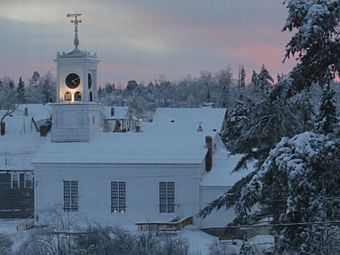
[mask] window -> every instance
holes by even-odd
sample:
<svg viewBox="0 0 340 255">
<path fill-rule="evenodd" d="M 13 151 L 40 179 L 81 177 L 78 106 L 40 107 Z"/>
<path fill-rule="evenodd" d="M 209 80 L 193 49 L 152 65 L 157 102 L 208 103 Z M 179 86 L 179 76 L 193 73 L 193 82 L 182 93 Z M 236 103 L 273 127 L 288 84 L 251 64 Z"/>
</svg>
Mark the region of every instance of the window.
<svg viewBox="0 0 340 255">
<path fill-rule="evenodd" d="M 75 91 L 74 97 L 74 101 L 81 101 L 81 92 L 77 91 L 76 93 Z"/>
<path fill-rule="evenodd" d="M 78 211 L 78 181 L 64 181 L 64 211 Z"/>
<path fill-rule="evenodd" d="M 89 93 L 89 101 L 92 102 L 93 100 L 93 96 L 91 90 Z"/>
<path fill-rule="evenodd" d="M 32 188 L 33 186 L 33 177 L 31 173 L 25 173 L 25 178 L 24 187 L 27 188 Z"/>
<path fill-rule="evenodd" d="M 19 187 L 24 188 L 25 186 L 25 174 L 24 173 L 20 173 L 19 176 Z"/>
<path fill-rule="evenodd" d="M 112 181 L 111 184 L 111 212 L 116 213 L 125 213 L 126 211 L 126 182 L 114 181 Z"/>
<path fill-rule="evenodd" d="M 20 185 L 19 182 L 19 173 L 13 173 L 12 175 L 11 184 L 11 188 L 17 188 L 21 187 L 18 185 Z"/>
<path fill-rule="evenodd" d="M 64 101 L 71 101 L 72 99 L 72 94 L 68 91 L 66 91 L 64 95 Z"/>
<path fill-rule="evenodd" d="M 173 182 L 160 182 L 159 185 L 159 197 L 160 213 L 174 213 L 175 211 L 175 183 Z"/>
</svg>

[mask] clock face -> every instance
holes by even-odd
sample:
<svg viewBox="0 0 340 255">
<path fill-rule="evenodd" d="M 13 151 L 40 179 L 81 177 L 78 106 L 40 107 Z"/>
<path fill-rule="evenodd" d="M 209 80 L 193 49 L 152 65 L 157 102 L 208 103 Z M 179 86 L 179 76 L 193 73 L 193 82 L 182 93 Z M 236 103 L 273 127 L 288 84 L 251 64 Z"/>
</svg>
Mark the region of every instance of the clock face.
<svg viewBox="0 0 340 255">
<path fill-rule="evenodd" d="M 71 89 L 77 88 L 79 86 L 80 82 L 80 78 L 77 74 L 73 73 L 71 73 L 66 76 L 65 82 L 68 88 L 69 87 Z"/>
<path fill-rule="evenodd" d="M 92 76 L 89 72 L 88 74 L 88 89 L 91 89 L 92 85 Z"/>
</svg>

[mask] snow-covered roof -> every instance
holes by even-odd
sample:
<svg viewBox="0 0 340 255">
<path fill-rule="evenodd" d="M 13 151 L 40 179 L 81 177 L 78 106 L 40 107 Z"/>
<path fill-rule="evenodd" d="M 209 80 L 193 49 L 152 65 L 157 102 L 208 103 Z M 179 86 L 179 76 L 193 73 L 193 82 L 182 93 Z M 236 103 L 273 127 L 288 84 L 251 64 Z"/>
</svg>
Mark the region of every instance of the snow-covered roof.
<svg viewBox="0 0 340 255">
<path fill-rule="evenodd" d="M 4 121 L 5 125 L 6 135 L 17 134 L 33 133 L 37 132 L 33 122 L 32 121 L 32 117 L 36 123 L 40 121 L 45 121 L 51 117 L 51 109 L 49 104 L 20 104 L 14 112 L 10 115 L 5 117 Z M 0 119 L 7 111 L 5 110 L 0 110 Z M 29 114 L 25 115 L 25 110 L 27 108 L 28 113 Z"/>
<path fill-rule="evenodd" d="M 127 117 L 128 111 L 128 107 L 126 106 L 104 106 L 104 111 L 105 119 L 125 119 Z M 114 116 L 111 116 L 111 108 L 114 108 Z"/>
<path fill-rule="evenodd" d="M 201 164 L 206 153 L 205 140 L 205 135 L 212 135 L 211 133 L 203 132 L 182 132 L 167 134 L 163 132 L 155 133 L 148 132 L 138 133 L 96 133 L 90 142 L 54 143 L 47 141 L 41 148 L 33 159 L 32 163 L 81 163 L 140 164 Z"/>
<path fill-rule="evenodd" d="M 30 163 L 34 155 L 43 142 L 46 141 L 46 137 L 40 137 L 39 133 L 36 132 L 32 133 L 23 133 L 19 134 L 17 133 L 6 132 L 5 136 L 0 136 L 0 170 L 33 170 L 33 167 Z"/>
<path fill-rule="evenodd" d="M 77 47 L 70 52 L 66 53 L 65 52 L 59 53 L 58 51 L 57 56 L 57 58 L 96 58 L 97 56 L 94 52 L 94 55 L 87 51 L 78 49 Z"/>
<path fill-rule="evenodd" d="M 20 104 L 13 114 L 14 115 L 22 115 L 25 113 L 25 109 L 27 108 L 28 114 L 31 118 L 33 117 L 35 121 L 45 120 L 46 119 L 50 118 L 52 114 L 52 110 L 49 104 Z"/>
<path fill-rule="evenodd" d="M 217 152 L 213 154 L 213 162 L 211 171 L 204 174 L 201 180 L 200 186 L 224 186 L 229 187 L 234 185 L 238 181 L 247 175 L 254 170 L 254 166 L 255 162 L 247 164 L 247 169 L 242 169 L 238 171 L 233 172 L 233 170 L 239 161 L 242 157 L 242 155 L 233 155 L 225 149 L 221 148 Z"/>
<path fill-rule="evenodd" d="M 217 108 L 203 107 L 201 108 L 158 108 L 155 113 L 154 117 L 153 122 L 159 128 L 167 128 L 190 131 L 197 131 L 200 124 L 203 131 L 207 131 L 220 132 L 224 118 L 225 113 L 226 109 L 222 108 Z"/>
<path fill-rule="evenodd" d="M 35 133 L 37 132 L 32 121 L 32 116 L 16 115 L 11 115 L 13 116 L 8 116 L 4 119 L 5 125 L 6 135 L 12 135 L 30 133 Z M 2 115 L 7 111 L 0 111 L 0 116 L 4 116 Z"/>
</svg>

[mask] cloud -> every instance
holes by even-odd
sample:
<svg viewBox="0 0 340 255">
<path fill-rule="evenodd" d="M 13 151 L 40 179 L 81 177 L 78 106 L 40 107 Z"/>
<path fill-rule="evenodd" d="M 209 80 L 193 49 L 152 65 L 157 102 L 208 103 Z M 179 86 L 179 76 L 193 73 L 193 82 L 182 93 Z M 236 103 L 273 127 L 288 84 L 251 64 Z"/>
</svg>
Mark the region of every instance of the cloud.
<svg viewBox="0 0 340 255">
<path fill-rule="evenodd" d="M 0 12 L 0 33 L 2 37 L 0 44 L 0 55 L 2 56 L 1 71 L 5 73 L 14 73 L 15 65 L 20 67 L 20 72 L 31 74 L 35 67 L 29 65 L 27 61 L 44 64 L 35 66 L 44 70 L 48 67 L 53 73 L 55 69 L 52 63 L 57 51 L 70 51 L 73 47 L 73 28 L 65 14 L 76 11 L 84 14 L 80 17 L 83 21 L 79 28 L 80 48 L 98 53 L 101 63 L 99 67 L 99 82 L 109 81 L 114 82 L 120 81 L 125 82 L 132 78 L 146 81 L 154 79 L 161 73 L 170 79 L 180 79 L 188 74 L 197 74 L 203 69 L 214 71 L 225 67 L 229 64 L 237 70 L 238 64 L 244 64 L 250 69 L 259 69 L 263 63 L 277 72 L 288 72 L 290 65 L 281 64 L 285 42 L 289 36 L 280 32 L 286 16 L 286 11 L 280 1 L 266 0 L 217 0 L 213 1 L 199 0 L 180 0 L 164 1 L 154 0 L 132 1 L 118 0 L 113 1 L 105 0 L 78 0 L 17 0 L 15 1 L 2 1 Z"/>
</svg>

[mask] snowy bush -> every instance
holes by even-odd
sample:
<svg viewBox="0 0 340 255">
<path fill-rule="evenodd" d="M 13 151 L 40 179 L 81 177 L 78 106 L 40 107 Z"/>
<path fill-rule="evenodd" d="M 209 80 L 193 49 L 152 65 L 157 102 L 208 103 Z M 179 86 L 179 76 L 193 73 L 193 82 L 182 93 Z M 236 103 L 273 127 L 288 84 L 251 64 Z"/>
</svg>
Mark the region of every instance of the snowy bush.
<svg viewBox="0 0 340 255">
<path fill-rule="evenodd" d="M 74 235 L 61 234 L 51 232 L 44 230 L 37 230 L 32 232 L 30 236 L 21 246 L 18 252 L 19 255 L 44 255 L 48 254 L 52 255 L 57 254 L 92 255 L 102 254 L 109 255 L 188 255 L 188 244 L 187 240 L 176 236 L 158 236 L 154 233 L 149 232 L 145 233 L 132 234 L 124 229 L 117 227 L 102 227 L 96 226 L 88 228 L 81 233 Z"/>
<path fill-rule="evenodd" d="M 226 250 L 224 246 L 222 246 L 219 242 L 215 240 L 210 246 L 209 249 L 209 254 L 207 255 L 229 255 L 230 253 L 230 252 Z M 236 253 L 234 253 L 234 255 L 238 254 Z"/>
<path fill-rule="evenodd" d="M 13 243 L 9 236 L 5 234 L 0 234 L 0 255 L 9 255 L 13 254 L 12 251 L 11 246 L 12 248 Z"/>
</svg>

